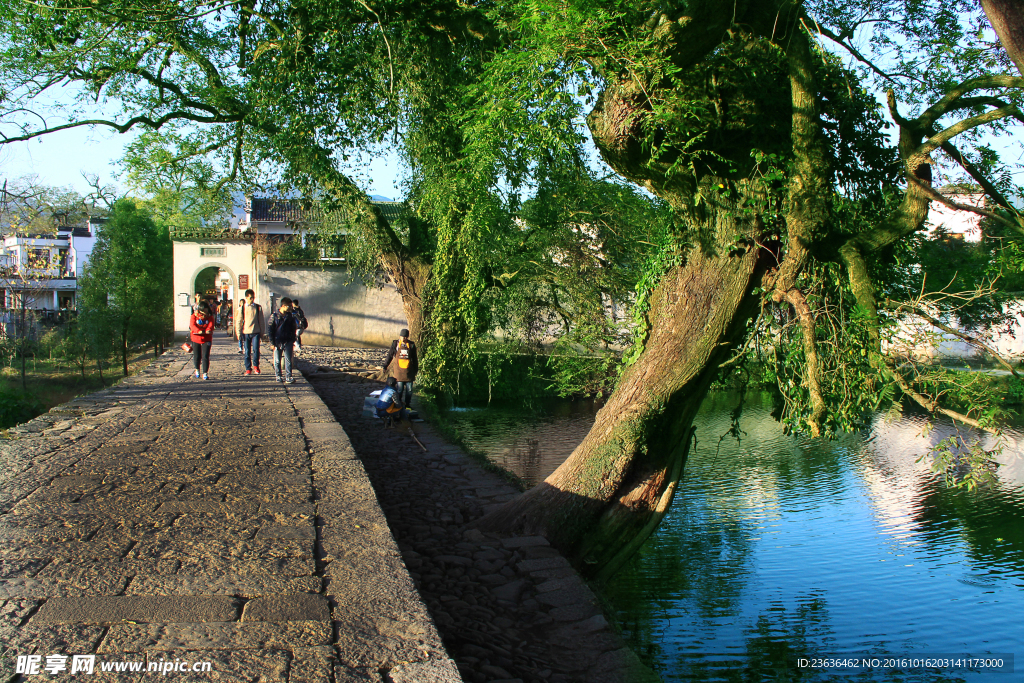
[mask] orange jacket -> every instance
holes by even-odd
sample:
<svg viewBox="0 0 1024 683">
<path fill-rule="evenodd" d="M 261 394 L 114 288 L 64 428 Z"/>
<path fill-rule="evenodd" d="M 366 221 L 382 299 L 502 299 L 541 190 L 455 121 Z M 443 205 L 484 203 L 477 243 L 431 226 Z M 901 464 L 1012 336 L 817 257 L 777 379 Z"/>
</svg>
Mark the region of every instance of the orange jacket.
<svg viewBox="0 0 1024 683">
<path fill-rule="evenodd" d="M 213 331 L 215 325 L 213 316 L 203 319 L 201 324 L 199 319 L 194 313 L 190 320 L 191 342 L 200 344 L 207 343 L 212 341 Z"/>
</svg>

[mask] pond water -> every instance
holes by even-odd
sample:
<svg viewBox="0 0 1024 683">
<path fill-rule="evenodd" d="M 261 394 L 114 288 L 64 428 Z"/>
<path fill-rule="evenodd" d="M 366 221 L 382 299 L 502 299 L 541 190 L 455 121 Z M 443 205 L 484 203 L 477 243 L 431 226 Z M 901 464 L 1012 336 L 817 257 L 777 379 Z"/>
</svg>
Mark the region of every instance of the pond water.
<svg viewBox="0 0 1024 683">
<path fill-rule="evenodd" d="M 740 420 L 741 440 L 726 436 L 735 399 L 725 393 L 708 398 L 698 420 L 698 449 L 690 457 L 671 511 L 631 564 L 604 587 L 604 596 L 631 646 L 667 681 L 813 681 L 1000 682 L 1024 679 L 1024 644 L 1024 434 L 1010 431 L 995 483 L 975 493 L 950 489 L 917 458 L 953 430 L 950 424 L 924 434 L 925 419 L 910 414 L 888 424 L 879 416 L 865 433 L 827 442 L 788 437 L 771 417 L 766 396 L 749 397 Z M 539 405 L 540 412 L 495 408 L 448 413 L 470 445 L 532 482 L 542 479 L 568 455 L 592 423 L 595 405 Z M 993 673 L 956 667 L 887 666 L 886 657 L 948 659 L 967 656 L 1003 659 L 1003 669 Z M 801 667 L 799 659 L 860 659 L 856 668 Z"/>
</svg>

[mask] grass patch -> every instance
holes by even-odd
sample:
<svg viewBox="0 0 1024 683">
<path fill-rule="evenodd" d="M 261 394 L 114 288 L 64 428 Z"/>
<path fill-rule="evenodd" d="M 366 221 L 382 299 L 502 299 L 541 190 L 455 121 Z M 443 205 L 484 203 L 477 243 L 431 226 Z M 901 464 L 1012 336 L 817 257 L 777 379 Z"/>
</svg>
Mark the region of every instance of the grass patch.
<svg viewBox="0 0 1024 683">
<path fill-rule="evenodd" d="M 16 359 L 12 365 L 0 367 L 0 429 L 8 429 L 29 420 L 79 396 L 106 388 L 123 379 L 123 371 L 119 364 L 104 368 L 102 380 L 94 362 L 87 366 L 84 376 L 79 368 L 69 365 L 67 361 L 38 358 L 26 359 L 25 390 L 22 385 L 20 361 Z M 129 364 L 129 375 L 135 374 L 151 362 L 155 356 L 150 351 L 131 358 Z"/>
</svg>

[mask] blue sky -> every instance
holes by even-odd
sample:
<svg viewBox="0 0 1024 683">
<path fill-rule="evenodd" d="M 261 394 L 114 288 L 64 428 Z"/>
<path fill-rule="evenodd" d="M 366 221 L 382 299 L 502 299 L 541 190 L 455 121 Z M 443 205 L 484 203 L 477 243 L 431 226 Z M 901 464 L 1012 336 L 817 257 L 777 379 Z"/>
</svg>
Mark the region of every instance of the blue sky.
<svg viewBox="0 0 1024 683">
<path fill-rule="evenodd" d="M 84 127 L 52 133 L 29 141 L 0 146 L 0 179 L 15 179 L 35 175 L 41 184 L 62 187 L 70 187 L 84 195 L 90 189 L 81 173 L 97 174 L 102 182 L 120 185 L 116 176 L 119 171 L 117 163 L 123 154 L 125 146 L 134 138 L 133 133 L 120 134 L 109 129 Z M 355 177 L 368 193 L 395 199 L 400 197 L 401 166 L 397 158 L 392 155 L 374 160 Z"/>
</svg>

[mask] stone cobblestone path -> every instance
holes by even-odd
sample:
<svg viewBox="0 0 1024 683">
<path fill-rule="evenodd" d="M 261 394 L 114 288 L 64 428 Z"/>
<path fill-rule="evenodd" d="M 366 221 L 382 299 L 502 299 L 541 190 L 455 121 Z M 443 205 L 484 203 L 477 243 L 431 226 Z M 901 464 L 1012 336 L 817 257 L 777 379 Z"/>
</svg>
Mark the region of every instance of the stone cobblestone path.
<svg viewBox="0 0 1024 683">
<path fill-rule="evenodd" d="M 211 671 L 173 671 L 169 677 L 179 681 L 335 681 L 461 681 L 412 582 L 365 471 L 343 429 L 301 375 L 292 386 L 275 383 L 269 357 L 262 359 L 263 375 L 243 377 L 236 346 L 218 332 L 208 381 L 192 379 L 191 358 L 173 351 L 111 389 L 77 399 L 10 431 L 0 448 L 0 681 L 70 677 L 73 655 L 94 655 L 94 673 L 86 680 L 138 681 L 160 676 L 149 668 L 209 662 Z M 17 657 L 39 656 L 40 675 L 15 675 Z M 65 670 L 44 671 L 49 655 L 67 657 Z M 100 670 L 126 662 L 141 665 L 143 672 Z"/>
</svg>

